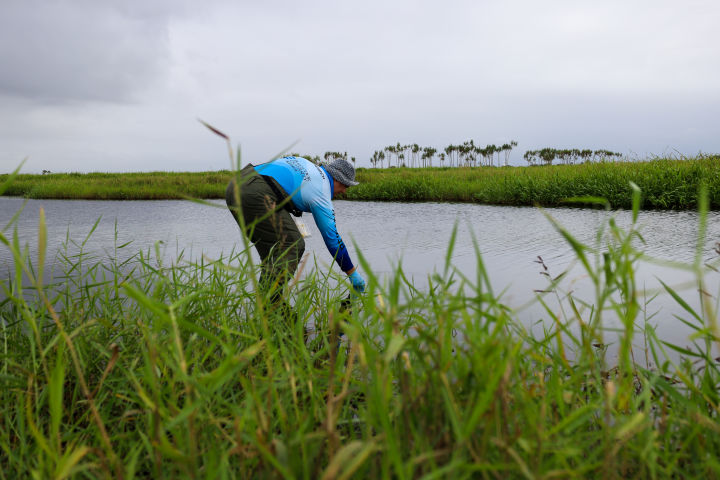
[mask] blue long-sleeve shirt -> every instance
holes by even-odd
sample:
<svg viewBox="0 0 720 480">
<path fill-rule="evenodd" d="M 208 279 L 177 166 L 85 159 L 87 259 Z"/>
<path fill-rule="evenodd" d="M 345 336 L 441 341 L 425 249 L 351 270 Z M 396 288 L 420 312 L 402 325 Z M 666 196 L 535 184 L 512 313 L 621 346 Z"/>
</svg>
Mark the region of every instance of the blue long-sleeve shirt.
<svg viewBox="0 0 720 480">
<path fill-rule="evenodd" d="M 324 168 L 300 157 L 288 156 L 268 163 L 256 166 L 255 170 L 259 173 L 274 178 L 287 194 L 291 196 L 291 200 L 298 210 L 311 213 L 329 251 L 343 271 L 347 272 L 354 268 L 346 247 L 337 229 L 334 209 L 332 204 L 333 186 L 334 180 Z"/>
</svg>

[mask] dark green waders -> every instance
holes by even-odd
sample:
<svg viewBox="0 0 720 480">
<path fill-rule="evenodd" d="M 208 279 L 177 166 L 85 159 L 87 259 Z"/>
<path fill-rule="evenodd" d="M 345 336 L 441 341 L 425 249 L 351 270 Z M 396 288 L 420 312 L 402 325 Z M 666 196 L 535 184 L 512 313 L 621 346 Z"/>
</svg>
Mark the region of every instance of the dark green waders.
<svg viewBox="0 0 720 480">
<path fill-rule="evenodd" d="M 240 170 L 241 184 L 238 193 L 235 177 L 231 180 L 226 190 L 226 202 L 236 222 L 240 225 L 238 214 L 242 213 L 247 230 L 243 233 L 250 238 L 258 252 L 262 262 L 261 267 L 260 287 L 265 290 L 272 289 L 271 303 L 283 307 L 289 315 L 290 309 L 282 299 L 282 288 L 295 272 L 305 249 L 305 242 L 288 210 L 277 206 L 285 198 L 278 198 L 278 193 L 272 189 L 267 180 L 256 172 L 251 164 Z M 275 184 L 276 190 L 282 192 L 279 185 Z M 256 223 L 259 218 L 268 217 Z"/>
</svg>

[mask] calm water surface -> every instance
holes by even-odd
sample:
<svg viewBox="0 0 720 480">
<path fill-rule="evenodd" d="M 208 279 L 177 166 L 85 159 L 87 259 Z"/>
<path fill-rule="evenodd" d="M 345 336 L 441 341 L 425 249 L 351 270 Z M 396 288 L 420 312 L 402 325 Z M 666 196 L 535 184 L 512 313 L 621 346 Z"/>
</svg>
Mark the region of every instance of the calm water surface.
<svg viewBox="0 0 720 480">
<path fill-rule="evenodd" d="M 389 275 L 400 261 L 405 273 L 421 286 L 426 283 L 426 276 L 436 270 L 442 270 L 452 230 L 457 225 L 458 233 L 452 261 L 459 270 L 471 278 L 475 277 L 477 260 L 472 241 L 477 244 L 496 291 L 505 291 L 503 298 L 509 306 L 518 307 L 534 297 L 533 291 L 546 288 L 547 280 L 537 259 L 541 257 L 554 276 L 571 264 L 574 257 L 571 249 L 540 210 L 535 208 L 436 203 L 392 203 L 336 201 L 337 223 L 353 258 L 357 258 L 356 249 L 360 249 L 377 275 Z M 133 243 L 122 251 L 128 255 L 159 245 L 166 258 L 173 259 L 184 249 L 184 258 L 219 257 L 241 247 L 239 231 L 222 201 L 212 201 L 210 206 L 184 201 L 102 201 L 30 200 L 16 223 L 21 242 L 29 245 L 31 253 L 35 250 L 39 209 L 44 207 L 49 237 L 48 256 L 59 249 L 67 239 L 81 243 L 99 218 L 98 226 L 86 242 L 85 251 L 111 255 L 115 244 Z M 641 212 L 639 220 L 647 254 L 661 259 L 692 262 L 696 251 L 698 216 L 695 212 Z M 621 226 L 630 225 L 631 213 L 581 209 L 545 209 L 545 213 L 556 219 L 581 241 L 593 244 L 596 232 L 613 214 Z M 691 279 L 689 274 L 651 264 L 641 264 L 637 285 L 652 289 L 659 287 L 656 276 L 675 284 Z M 302 216 L 313 235 L 306 240 L 307 250 L 317 256 L 320 265 L 328 269 L 331 260 L 310 214 Z M 666 296 L 653 302 L 659 312 L 654 321 L 671 335 L 678 325 L 671 315 L 680 312 Z M 703 261 L 711 261 L 718 257 L 714 247 L 720 238 L 720 213 L 711 211 L 708 220 L 708 234 L 703 250 Z M 0 197 L 0 228 L 4 228 L 25 201 L 16 198 Z M 563 287 L 581 293 L 589 289 L 581 269 L 575 266 Z M 6 248 L 0 245 L 0 267 L 6 271 L 11 259 Z M 543 314 L 533 306 L 521 314 L 530 322 Z M 713 277 L 709 283 L 713 289 L 719 280 Z M 697 297 L 691 290 L 686 296 L 692 300 Z"/>
</svg>

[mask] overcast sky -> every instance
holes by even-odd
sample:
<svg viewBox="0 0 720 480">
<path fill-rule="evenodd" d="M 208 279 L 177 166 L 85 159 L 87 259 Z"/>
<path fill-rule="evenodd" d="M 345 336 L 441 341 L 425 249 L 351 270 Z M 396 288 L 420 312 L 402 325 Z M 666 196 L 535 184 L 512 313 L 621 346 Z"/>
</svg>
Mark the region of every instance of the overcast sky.
<svg viewBox="0 0 720 480">
<path fill-rule="evenodd" d="M 373 151 L 398 142 L 438 148 L 472 139 L 478 144 L 518 142 L 511 161 L 521 166 L 524 151 L 543 147 L 609 149 L 634 157 L 720 152 L 720 1 L 666 0 L 544 1 L 521 0 L 365 1 L 131 0 L 0 0 L 0 173 L 10 172 L 27 156 L 24 172 L 206 170 L 230 168 L 226 145 L 197 122 L 199 117 L 229 134 L 242 148 L 244 161 L 265 162 L 297 140 L 291 151 L 319 155 L 328 150 L 346 151 L 366 167 Z"/>
</svg>

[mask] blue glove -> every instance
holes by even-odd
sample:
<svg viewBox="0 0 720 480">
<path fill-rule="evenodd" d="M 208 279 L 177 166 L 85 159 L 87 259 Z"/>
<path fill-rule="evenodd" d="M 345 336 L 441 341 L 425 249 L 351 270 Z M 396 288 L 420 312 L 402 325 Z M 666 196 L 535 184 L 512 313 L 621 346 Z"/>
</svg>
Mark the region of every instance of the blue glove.
<svg viewBox="0 0 720 480">
<path fill-rule="evenodd" d="M 349 277 L 349 278 L 352 283 L 353 289 L 358 293 L 363 293 L 366 287 L 366 283 L 362 276 L 361 276 L 356 269 Z"/>
</svg>

